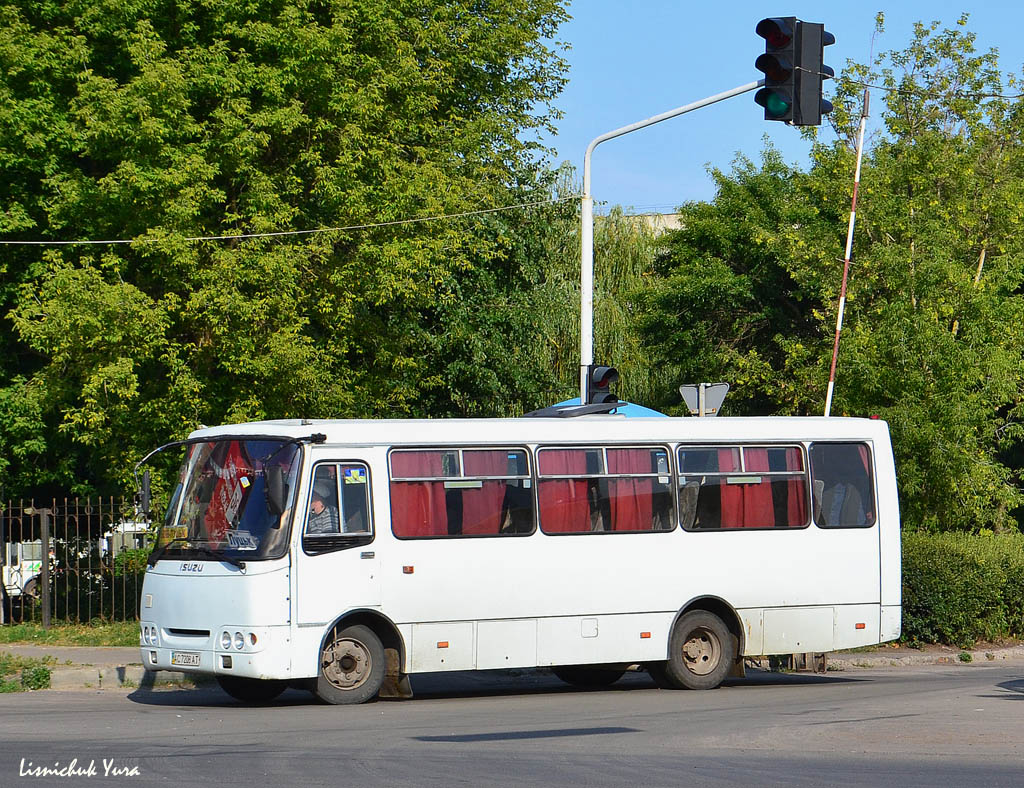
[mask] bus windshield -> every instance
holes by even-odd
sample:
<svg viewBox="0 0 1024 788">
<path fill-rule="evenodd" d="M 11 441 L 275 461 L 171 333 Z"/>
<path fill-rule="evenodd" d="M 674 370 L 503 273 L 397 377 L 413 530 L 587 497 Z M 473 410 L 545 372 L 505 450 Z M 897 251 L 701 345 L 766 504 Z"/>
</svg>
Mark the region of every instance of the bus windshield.
<svg viewBox="0 0 1024 788">
<path fill-rule="evenodd" d="M 156 547 L 169 556 L 204 559 L 220 557 L 249 560 L 281 557 L 287 550 L 288 528 L 299 463 L 299 446 L 289 440 L 261 440 L 225 439 L 194 444 L 188 447 L 164 523 L 159 532 Z M 283 481 L 285 493 L 282 508 L 270 499 L 268 477 L 279 474 Z"/>
</svg>

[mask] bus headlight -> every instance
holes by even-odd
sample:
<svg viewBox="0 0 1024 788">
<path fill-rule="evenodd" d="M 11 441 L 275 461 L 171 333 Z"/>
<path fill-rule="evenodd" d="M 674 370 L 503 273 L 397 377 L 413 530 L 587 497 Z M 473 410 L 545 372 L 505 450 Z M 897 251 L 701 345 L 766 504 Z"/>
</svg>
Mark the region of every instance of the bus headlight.
<svg viewBox="0 0 1024 788">
<path fill-rule="evenodd" d="M 234 635 L 234 645 L 237 650 L 241 650 L 244 646 L 244 638 L 241 632 L 236 632 Z"/>
<path fill-rule="evenodd" d="M 223 631 L 221 635 L 221 647 L 225 650 L 230 648 L 232 640 L 229 631 Z"/>
</svg>

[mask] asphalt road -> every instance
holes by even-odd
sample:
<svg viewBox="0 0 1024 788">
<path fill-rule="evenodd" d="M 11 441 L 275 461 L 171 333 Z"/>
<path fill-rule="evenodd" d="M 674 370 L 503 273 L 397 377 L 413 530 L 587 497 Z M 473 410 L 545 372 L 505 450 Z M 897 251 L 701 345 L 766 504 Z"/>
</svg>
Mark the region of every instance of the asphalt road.
<svg viewBox="0 0 1024 788">
<path fill-rule="evenodd" d="M 610 691 L 574 691 L 547 674 L 456 674 L 414 678 L 415 699 L 345 707 L 318 706 L 306 692 L 290 691 L 268 706 L 247 708 L 213 688 L 152 692 L 47 692 L 0 695 L 0 786 L 120 784 L 247 786 L 309 785 L 318 786 L 682 786 L 1019 786 L 1024 785 L 1024 662 L 1015 664 L 911 667 L 814 675 L 757 674 L 710 692 L 660 691 L 642 674 L 630 675 Z M 36 776 L 40 769 L 70 769 L 73 775 Z M 107 766 L 120 775 L 103 777 Z"/>
</svg>

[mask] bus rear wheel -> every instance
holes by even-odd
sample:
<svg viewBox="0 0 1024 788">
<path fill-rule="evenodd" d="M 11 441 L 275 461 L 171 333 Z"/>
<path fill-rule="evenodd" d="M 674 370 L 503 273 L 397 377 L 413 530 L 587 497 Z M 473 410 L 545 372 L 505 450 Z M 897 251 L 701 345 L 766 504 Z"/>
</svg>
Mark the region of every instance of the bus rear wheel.
<svg viewBox="0 0 1024 788">
<path fill-rule="evenodd" d="M 551 668 L 554 675 L 566 683 L 583 688 L 599 688 L 611 686 L 624 675 L 625 670 L 620 668 L 608 668 L 582 665 L 572 665 L 570 666 L 558 666 Z"/>
<path fill-rule="evenodd" d="M 377 635 L 367 627 L 360 624 L 343 628 L 335 628 L 327 638 L 322 649 L 315 693 L 324 702 L 337 705 L 362 703 L 376 697 L 381 687 L 385 673 L 385 657 L 383 645 Z"/>
<path fill-rule="evenodd" d="M 257 703 L 268 702 L 278 697 L 287 688 L 287 681 L 253 679 L 244 677 L 218 675 L 216 679 L 220 687 L 231 697 L 244 702 Z"/>
<path fill-rule="evenodd" d="M 670 642 L 669 659 L 650 668 L 650 672 L 659 686 L 703 690 L 717 688 L 729 673 L 731 667 L 736 658 L 737 642 L 735 637 L 717 615 L 703 610 L 695 610 L 683 615 L 675 625 Z"/>
</svg>

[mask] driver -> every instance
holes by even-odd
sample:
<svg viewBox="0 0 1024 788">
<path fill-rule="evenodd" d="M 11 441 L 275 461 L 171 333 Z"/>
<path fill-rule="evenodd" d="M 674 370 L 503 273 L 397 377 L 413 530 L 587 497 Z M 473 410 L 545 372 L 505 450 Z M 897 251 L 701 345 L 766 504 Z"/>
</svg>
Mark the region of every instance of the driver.
<svg viewBox="0 0 1024 788">
<path fill-rule="evenodd" d="M 333 503 L 335 496 L 335 488 L 326 480 L 318 480 L 314 485 L 308 521 L 307 533 L 314 534 L 331 534 L 340 532 L 340 521 L 338 509 Z"/>
</svg>

